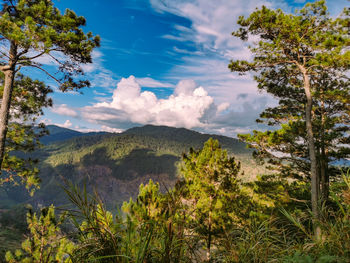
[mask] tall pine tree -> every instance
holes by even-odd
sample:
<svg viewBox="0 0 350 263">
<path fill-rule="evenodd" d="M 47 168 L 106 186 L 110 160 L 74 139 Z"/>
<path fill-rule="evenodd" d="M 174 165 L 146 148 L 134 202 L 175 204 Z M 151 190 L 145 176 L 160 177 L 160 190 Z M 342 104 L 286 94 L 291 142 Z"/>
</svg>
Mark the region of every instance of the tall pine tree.
<svg viewBox="0 0 350 263">
<path fill-rule="evenodd" d="M 273 133 L 266 133 L 267 137 L 261 133 L 255 132 L 255 141 L 260 140 L 259 144 L 264 145 L 265 153 L 272 153 L 273 151 L 286 152 L 293 157 L 300 155 L 301 157 L 292 159 L 295 165 L 304 164 L 311 178 L 311 201 L 314 220 L 316 238 L 320 239 L 320 230 L 317 224 L 320 215 L 319 211 L 320 195 L 320 165 L 318 153 L 320 148 L 321 152 L 326 149 L 321 145 L 326 143 L 327 125 L 337 130 L 337 125 L 325 118 L 326 110 L 332 101 L 337 101 L 338 105 L 345 104 L 348 94 L 346 80 L 350 62 L 350 52 L 347 48 L 350 43 L 348 35 L 348 17 L 345 12 L 343 17 L 333 19 L 329 16 L 324 0 L 313 3 L 309 3 L 295 14 L 287 14 L 280 10 L 272 10 L 265 7 L 258 9 L 247 18 L 240 17 L 238 23 L 241 27 L 233 35 L 247 41 L 249 35 L 255 35 L 259 39 L 250 49 L 253 55 L 253 61 L 235 60 L 229 66 L 230 70 L 242 73 L 250 71 L 256 72 L 255 80 L 259 83 L 259 88 L 266 91 L 279 98 L 280 103 L 279 107 L 267 110 L 261 115 L 271 124 L 281 125 L 282 129 Z M 327 81 L 327 85 L 323 87 L 323 92 L 321 86 L 323 81 Z M 327 140 L 333 143 L 339 140 L 328 138 Z M 307 145 L 307 154 L 303 148 L 303 143 Z M 343 90 L 337 96 L 338 87 Z M 346 119 L 337 121 L 346 124 Z M 333 95 L 327 89 L 336 91 Z M 337 116 L 332 111 L 329 116 Z M 246 141 L 254 141 L 251 136 Z M 346 95 L 343 102 L 341 96 Z"/>
</svg>

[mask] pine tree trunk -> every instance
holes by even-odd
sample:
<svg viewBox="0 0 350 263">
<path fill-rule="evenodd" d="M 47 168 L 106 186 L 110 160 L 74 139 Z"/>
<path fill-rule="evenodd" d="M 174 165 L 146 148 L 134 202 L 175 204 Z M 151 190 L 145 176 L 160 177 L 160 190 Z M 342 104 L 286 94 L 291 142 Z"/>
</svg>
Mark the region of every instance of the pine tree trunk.
<svg viewBox="0 0 350 263">
<path fill-rule="evenodd" d="M 327 154 L 325 149 L 323 146 L 322 150 L 321 169 L 321 197 L 323 202 L 328 200 L 329 194 L 329 178 L 328 171 Z"/>
<path fill-rule="evenodd" d="M 210 262 L 211 256 L 211 241 L 212 237 L 211 230 L 211 222 L 209 225 L 209 230 L 207 244 L 207 253 L 206 258 L 207 262 Z"/>
<path fill-rule="evenodd" d="M 321 236 L 321 230 L 319 226 L 319 220 L 320 216 L 319 209 L 319 192 L 318 190 L 319 186 L 318 182 L 317 163 L 315 145 L 314 141 L 314 137 L 312 127 L 312 119 L 311 115 L 312 111 L 312 97 L 309 77 L 305 68 L 301 67 L 303 75 L 304 83 L 304 88 L 307 100 L 305 116 L 306 116 L 306 126 L 308 142 L 311 170 L 311 199 L 313 218 L 313 222 L 316 240 L 320 240 Z"/>
<path fill-rule="evenodd" d="M 212 226 L 211 217 L 211 211 L 209 211 L 208 220 L 209 221 L 208 224 L 208 231 L 207 248 L 207 253 L 206 258 L 207 262 L 210 262 L 211 256 L 211 247 L 212 237 L 212 233 L 211 224 Z M 212 206 L 212 201 L 213 203 L 212 199 L 213 199 L 211 195 L 210 197 L 210 209 Z"/>
<path fill-rule="evenodd" d="M 326 169 L 324 157 L 324 149 L 322 149 L 321 156 L 321 175 L 320 173 L 321 179 L 320 187 L 321 189 L 321 194 L 322 202 L 326 201 L 328 197 L 326 191 Z"/>
<path fill-rule="evenodd" d="M 9 65 L 2 67 L 2 70 L 5 76 L 4 85 L 3 95 L 1 103 L 0 112 L 0 172 L 1 174 L 2 165 L 4 157 L 5 151 L 5 145 L 6 137 L 8 126 L 8 122 L 11 103 L 12 94 L 14 82 L 15 71 L 16 59 L 17 47 L 12 43 L 10 48 Z"/>
<path fill-rule="evenodd" d="M 322 125 L 321 130 L 321 174 L 320 172 L 321 180 L 321 197 L 323 202 L 327 201 L 328 200 L 329 192 L 329 186 L 328 167 L 328 161 L 326 148 L 325 143 L 325 120 L 324 109 L 324 105 L 323 96 L 322 98 L 321 107 L 322 111 L 321 124 Z"/>
</svg>

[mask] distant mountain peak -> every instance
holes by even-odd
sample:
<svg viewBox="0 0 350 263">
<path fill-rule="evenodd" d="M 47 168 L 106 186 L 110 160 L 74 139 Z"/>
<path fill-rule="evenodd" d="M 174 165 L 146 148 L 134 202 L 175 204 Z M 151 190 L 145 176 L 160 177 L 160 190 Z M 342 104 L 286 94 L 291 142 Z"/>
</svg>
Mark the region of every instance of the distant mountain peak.
<svg viewBox="0 0 350 263">
<path fill-rule="evenodd" d="M 46 127 L 49 131 L 50 135 L 53 135 L 57 133 L 65 132 L 69 132 L 78 134 L 82 134 L 83 133 L 72 129 L 67 128 L 55 125 L 46 125 Z"/>
<path fill-rule="evenodd" d="M 77 131 L 72 129 L 62 127 L 55 125 L 47 125 L 46 127 L 49 132 L 49 135 L 44 136 L 39 140 L 44 144 L 46 144 L 54 142 L 63 141 L 77 137 L 93 135 L 100 134 L 109 134 L 106 132 L 90 132 L 86 133 Z"/>
<path fill-rule="evenodd" d="M 172 127 L 161 125 L 154 125 L 149 124 L 139 127 L 134 127 L 129 129 L 124 132 L 125 134 L 150 135 L 162 135 L 179 134 L 181 133 L 185 135 L 191 134 L 195 135 L 199 135 L 202 133 L 185 128 L 180 128 Z"/>
</svg>

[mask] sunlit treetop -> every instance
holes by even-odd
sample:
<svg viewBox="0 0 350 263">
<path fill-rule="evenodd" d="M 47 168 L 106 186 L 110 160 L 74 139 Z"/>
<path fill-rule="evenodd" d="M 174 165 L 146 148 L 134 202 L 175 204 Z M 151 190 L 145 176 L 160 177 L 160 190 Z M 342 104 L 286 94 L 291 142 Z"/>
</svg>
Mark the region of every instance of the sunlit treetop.
<svg viewBox="0 0 350 263">
<path fill-rule="evenodd" d="M 93 36 L 92 32 L 84 33 L 81 27 L 85 25 L 86 21 L 84 17 L 78 16 L 72 11 L 67 8 L 63 15 L 53 4 L 52 0 L 7 0 L 3 6 L 2 15 L 0 18 L 0 31 L 1 49 L 0 64 L 4 67 L 15 64 L 17 70 L 24 66 L 28 66 L 42 70 L 58 82 L 62 91 L 73 89 L 77 89 L 89 85 L 88 80 L 82 80 L 74 81 L 73 77 L 84 75 L 80 65 L 82 63 L 92 63 L 91 53 L 94 48 L 99 46 L 100 40 L 99 36 Z M 57 64 L 60 72 L 63 73 L 58 76 L 50 73 L 44 69 L 40 63 L 36 59 L 43 56 L 46 56 Z"/>
</svg>

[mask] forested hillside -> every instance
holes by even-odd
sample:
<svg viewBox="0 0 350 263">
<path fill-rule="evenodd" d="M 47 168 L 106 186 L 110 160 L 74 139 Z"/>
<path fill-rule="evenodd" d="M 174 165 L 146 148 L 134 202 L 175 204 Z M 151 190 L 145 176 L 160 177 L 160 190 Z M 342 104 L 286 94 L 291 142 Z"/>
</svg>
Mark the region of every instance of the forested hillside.
<svg viewBox="0 0 350 263">
<path fill-rule="evenodd" d="M 40 177 L 42 181 L 40 189 L 35 193 L 34 197 L 30 197 L 26 190 L 19 186 L 2 188 L 2 196 L 1 207 L 5 208 L 14 204 L 25 202 L 29 202 L 36 205 L 47 205 L 51 204 L 60 205 L 67 203 L 66 196 L 61 186 L 68 182 L 72 182 L 81 186 L 85 184 L 91 193 L 94 187 L 110 207 L 114 207 L 123 201 L 136 196 L 140 183 L 146 183 L 150 179 L 160 183 L 163 189 L 173 186 L 177 179 L 177 164 L 182 154 L 188 152 L 190 148 L 200 149 L 205 141 L 212 137 L 219 140 L 222 145 L 229 153 L 237 158 L 242 164 L 244 173 L 241 178 L 253 178 L 262 168 L 257 166 L 251 156 L 251 150 L 247 149 L 245 144 L 236 139 L 222 136 L 203 134 L 186 129 L 147 125 L 147 126 L 130 129 L 121 134 L 103 133 L 90 133 L 86 134 L 55 126 L 49 126 L 50 135 L 44 136 L 41 140 L 47 145 L 30 155 L 39 160 Z"/>
</svg>

